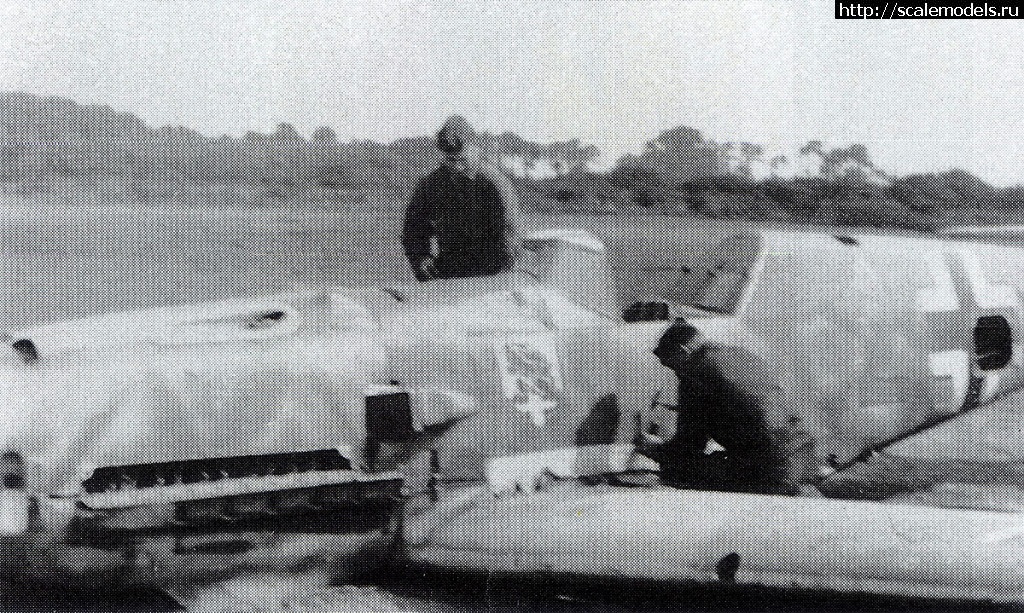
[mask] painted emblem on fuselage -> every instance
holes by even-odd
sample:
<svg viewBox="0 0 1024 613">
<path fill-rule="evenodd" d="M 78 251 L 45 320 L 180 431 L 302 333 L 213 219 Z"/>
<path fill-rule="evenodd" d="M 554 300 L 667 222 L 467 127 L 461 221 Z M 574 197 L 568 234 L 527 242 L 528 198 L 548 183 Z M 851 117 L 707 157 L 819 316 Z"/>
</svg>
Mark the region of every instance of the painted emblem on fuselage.
<svg viewBox="0 0 1024 613">
<path fill-rule="evenodd" d="M 543 427 L 546 419 L 546 413 L 557 406 L 558 396 L 562 387 L 561 375 L 559 371 L 555 346 L 550 338 L 531 336 L 504 340 L 496 342 L 496 350 L 504 397 L 512 402 L 517 409 L 529 415 L 536 426 Z"/>
</svg>

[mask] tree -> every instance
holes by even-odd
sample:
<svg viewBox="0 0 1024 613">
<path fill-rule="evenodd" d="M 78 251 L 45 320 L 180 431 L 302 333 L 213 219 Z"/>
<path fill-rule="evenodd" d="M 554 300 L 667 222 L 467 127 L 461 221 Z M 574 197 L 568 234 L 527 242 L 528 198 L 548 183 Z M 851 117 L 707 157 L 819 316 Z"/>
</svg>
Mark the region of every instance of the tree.
<svg viewBox="0 0 1024 613">
<path fill-rule="evenodd" d="M 929 211 L 972 205 L 989 198 L 996 192 L 992 187 L 964 170 L 956 169 L 941 173 L 914 174 L 895 180 L 889 190 L 894 198 L 914 210 Z"/>
<path fill-rule="evenodd" d="M 560 175 L 584 165 L 598 156 L 599 152 L 595 146 L 591 145 L 582 148 L 579 138 L 570 141 L 550 143 L 546 148 L 546 153 L 556 171 Z"/>
<path fill-rule="evenodd" d="M 337 143 L 337 135 L 332 129 L 326 126 L 324 126 L 316 129 L 311 136 L 311 141 L 318 143 L 334 144 Z"/>
<path fill-rule="evenodd" d="M 706 141 L 698 130 L 684 126 L 661 132 L 657 138 L 646 143 L 644 152 L 636 160 L 637 164 L 657 174 L 665 185 L 673 186 L 691 182 L 697 179 L 714 175 L 717 171 L 719 155 L 718 147 L 713 143 Z"/>
<path fill-rule="evenodd" d="M 685 152 L 693 150 L 700 146 L 704 141 L 701 132 L 693 128 L 685 126 L 682 126 L 662 132 L 655 140 L 647 142 L 644 150 L 654 152 L 658 151 L 667 152 Z"/>
<path fill-rule="evenodd" d="M 816 153 L 821 156 L 824 156 L 823 149 L 823 142 L 819 140 L 812 140 L 805 144 L 799 151 L 800 155 L 807 155 L 812 153 Z"/>
<path fill-rule="evenodd" d="M 745 142 L 741 144 L 741 153 L 747 161 L 752 161 L 760 158 L 763 154 L 763 146 L 752 143 Z"/>
<path fill-rule="evenodd" d="M 281 141 L 301 141 L 303 140 L 301 136 L 294 127 L 294 126 L 289 123 L 280 123 L 277 128 L 273 136 L 274 140 Z"/>
<path fill-rule="evenodd" d="M 866 147 L 862 144 L 854 144 L 847 148 L 838 148 L 831 150 L 828 154 L 823 156 L 821 170 L 822 175 L 831 177 L 840 176 L 858 180 L 863 179 L 869 170 L 874 170 L 874 166 L 869 157 Z"/>
<path fill-rule="evenodd" d="M 267 135 L 262 133 L 251 131 L 247 131 L 242 140 L 246 143 L 262 143 L 267 141 L 270 137 Z"/>
</svg>

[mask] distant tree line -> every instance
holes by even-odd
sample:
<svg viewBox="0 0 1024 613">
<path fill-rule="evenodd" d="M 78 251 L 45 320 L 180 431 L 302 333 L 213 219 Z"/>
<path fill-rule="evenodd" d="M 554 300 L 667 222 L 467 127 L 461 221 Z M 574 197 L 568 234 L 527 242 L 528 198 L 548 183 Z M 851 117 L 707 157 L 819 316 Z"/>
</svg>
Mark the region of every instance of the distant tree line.
<svg viewBox="0 0 1024 613">
<path fill-rule="evenodd" d="M 765 161 L 761 147 L 751 143 L 717 143 L 705 139 L 697 129 L 681 127 L 666 131 L 647 143 L 642 154 L 623 156 L 605 177 L 590 176 L 590 183 L 606 182 L 619 190 L 618 197 L 631 207 L 666 213 L 694 212 L 716 217 L 788 220 L 823 224 L 868 225 L 926 230 L 952 223 L 986 223 L 1024 220 L 1024 186 L 996 189 L 963 169 L 893 177 L 875 167 L 864 144 L 854 144 L 845 148 L 826 149 L 821 141 L 810 141 L 799 152 L 805 167 L 784 177 L 770 175 L 789 160 L 779 157 Z M 556 195 L 568 202 L 574 201 L 564 183 Z M 755 178 L 751 169 L 759 162 L 769 175 Z M 579 202 L 588 189 L 578 187 Z"/>
<path fill-rule="evenodd" d="M 526 206 L 539 211 L 617 214 L 667 213 L 927 229 L 948 223 L 981 223 L 1011 220 L 1024 222 L 1024 187 L 997 189 L 963 170 L 892 177 L 875 167 L 864 144 L 828 150 L 821 141 L 809 141 L 799 152 L 799 161 L 778 156 L 765 160 L 763 148 L 755 143 L 715 143 L 693 128 L 683 126 L 665 131 L 647 143 L 641 153 L 625 155 L 607 172 L 590 172 L 587 165 L 598 157 L 598 148 L 575 140 L 545 144 L 528 141 L 513 133 L 483 134 L 484 146 L 494 158 L 520 165 L 519 182 Z M 154 182 L 233 182 L 271 186 L 308 186 L 320 189 L 408 189 L 441 159 L 431 136 L 404 138 L 385 144 L 363 139 L 342 143 L 330 127 L 319 127 L 305 139 L 291 124 L 281 123 L 272 134 L 250 132 L 241 137 L 210 138 L 188 128 L 176 126 L 153 129 L 133 114 L 116 112 L 107 106 L 80 105 L 68 99 L 0 92 L 0 181 L 20 181 L 46 178 L 114 176 Z M 527 171 L 540 162 L 549 164 L 547 176 Z M 805 166 L 793 171 L 796 161 Z"/>
<path fill-rule="evenodd" d="M 68 99 L 7 92 L 0 95 L 0 181 L 46 177 L 114 175 L 156 180 L 237 181 L 282 185 L 311 184 L 326 187 L 366 188 L 371 187 L 406 188 L 441 160 L 432 137 L 403 138 L 387 144 L 362 139 L 342 144 L 331 127 L 319 127 L 306 139 L 290 124 L 282 122 L 272 134 L 250 132 L 238 139 L 226 135 L 212 139 L 186 127 L 175 126 L 153 129 L 131 113 L 119 113 L 106 106 L 80 105 Z M 581 145 L 578 140 L 543 144 L 527 141 L 512 133 L 497 135 L 483 134 L 485 145 L 496 156 L 515 156 L 528 165 L 539 159 L 559 159 L 565 172 L 598 156 L 596 147 Z"/>
</svg>

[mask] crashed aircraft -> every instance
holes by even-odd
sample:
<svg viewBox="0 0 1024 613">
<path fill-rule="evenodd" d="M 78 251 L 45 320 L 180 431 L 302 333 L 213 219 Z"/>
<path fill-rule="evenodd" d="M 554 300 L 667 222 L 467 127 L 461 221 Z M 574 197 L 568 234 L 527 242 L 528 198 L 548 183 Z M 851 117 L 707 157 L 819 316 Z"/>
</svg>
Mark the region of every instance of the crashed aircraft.
<svg viewBox="0 0 1024 613">
<path fill-rule="evenodd" d="M 645 245 L 641 235 L 609 237 L 617 261 L 601 239 L 581 230 L 546 230 L 528 235 L 518 267 L 491 277 L 443 280 L 377 289 L 330 289 L 107 315 L 12 332 L 0 375 L 0 446 L 3 578 L 17 584 L 120 582 L 159 585 L 182 598 L 197 583 L 257 570 L 284 569 L 319 556 L 341 577 L 393 561 L 461 571 L 554 572 L 583 577 L 748 583 L 907 595 L 1020 600 L 1024 587 L 1018 514 L 876 502 L 896 494 L 880 472 L 865 482 L 852 468 L 884 448 L 910 466 L 934 467 L 960 453 L 934 441 L 966 433 L 986 437 L 987 407 L 1006 407 L 1022 384 L 1022 249 L 889 237 L 762 231 L 737 232 L 702 254 L 678 254 Z M 778 497 L 608 485 L 658 469 L 633 446 L 645 431 L 669 438 L 675 429 L 674 380 L 650 352 L 674 317 L 685 317 L 715 342 L 741 345 L 766 358 L 793 397 L 784 420 L 812 436 L 818 471 L 813 483 L 829 496 L 862 500 Z M 1022 460 L 1014 440 L 988 437 L 977 466 Z"/>
</svg>

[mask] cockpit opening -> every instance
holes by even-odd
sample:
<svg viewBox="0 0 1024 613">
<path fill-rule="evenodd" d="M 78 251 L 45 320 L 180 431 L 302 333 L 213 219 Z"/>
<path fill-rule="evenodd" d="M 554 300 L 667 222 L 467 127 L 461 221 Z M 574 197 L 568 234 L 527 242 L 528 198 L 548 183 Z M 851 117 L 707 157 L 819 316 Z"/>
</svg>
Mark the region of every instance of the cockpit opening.
<svg viewBox="0 0 1024 613">
<path fill-rule="evenodd" d="M 647 321 L 664 317 L 659 310 L 661 304 L 720 314 L 735 314 L 740 307 L 753 275 L 753 269 L 760 256 L 762 238 L 755 234 L 741 233 L 726 238 L 714 244 L 692 252 L 645 250 L 638 249 L 632 252 L 637 261 L 623 261 L 619 276 L 628 280 L 629 287 L 620 287 L 620 302 L 624 308 L 623 315 L 627 321 Z"/>
<path fill-rule="evenodd" d="M 1005 317 L 998 315 L 979 317 L 974 330 L 974 342 L 978 366 L 982 371 L 1003 369 L 1013 358 L 1012 331 Z"/>
</svg>

